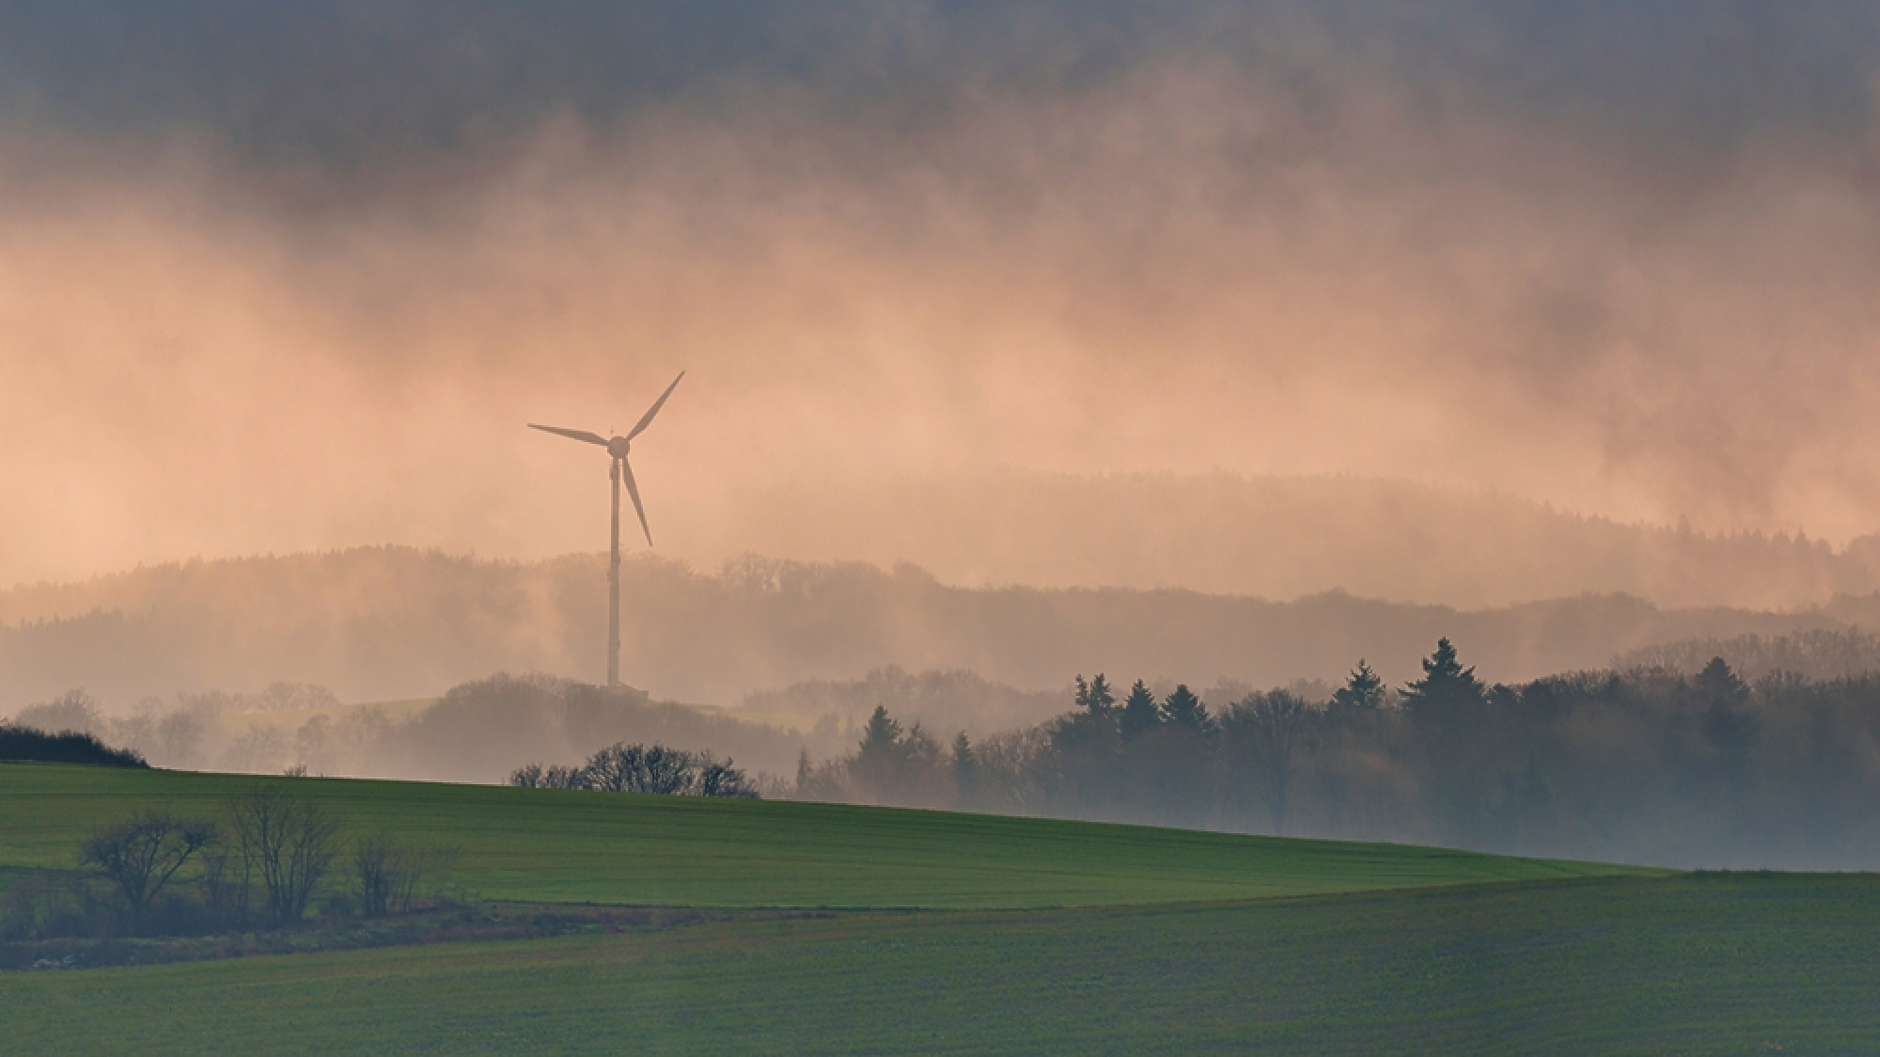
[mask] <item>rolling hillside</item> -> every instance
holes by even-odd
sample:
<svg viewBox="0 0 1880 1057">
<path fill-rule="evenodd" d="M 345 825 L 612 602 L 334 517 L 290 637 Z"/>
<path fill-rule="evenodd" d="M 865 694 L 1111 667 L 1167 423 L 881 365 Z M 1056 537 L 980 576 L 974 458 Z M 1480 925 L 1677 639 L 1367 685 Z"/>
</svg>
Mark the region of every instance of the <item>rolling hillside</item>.
<svg viewBox="0 0 1880 1057">
<path fill-rule="evenodd" d="M 331 808 L 346 823 L 463 842 L 456 878 L 482 900 L 514 900 L 525 913 L 576 903 L 655 903 L 696 913 L 623 919 L 547 939 L 446 943 L 51 972 L 0 972 L 10 1043 L 30 1051 L 179 1053 L 650 1052 L 723 1053 L 1528 1052 L 1867 1052 L 1880 1042 L 1880 1018 L 1870 1001 L 1880 965 L 1866 938 L 1880 923 L 1872 876 L 1684 874 L 1491 857 L 1419 848 L 1215 836 L 1175 831 L 803 804 L 737 803 L 395 783 L 273 779 Z M 72 845 L 96 823 L 151 804 L 203 811 L 255 779 L 7 764 L 0 772 L 0 889 L 70 869 Z"/>
<path fill-rule="evenodd" d="M 1202 901 L 1444 884 L 1617 875 L 1652 876 L 1663 871 L 1489 856 L 1437 849 L 1287 840 L 1161 829 L 832 805 L 633 796 L 493 787 L 323 779 L 273 780 L 314 794 L 352 828 L 462 848 L 456 877 L 484 898 L 505 901 L 687 906 L 996 908 Z M 95 825 L 157 806 L 199 815 L 216 811 L 222 798 L 257 781 L 243 776 L 0 764 L 0 831 L 8 835 L 0 868 L 67 869 L 79 841 Z"/>
</svg>

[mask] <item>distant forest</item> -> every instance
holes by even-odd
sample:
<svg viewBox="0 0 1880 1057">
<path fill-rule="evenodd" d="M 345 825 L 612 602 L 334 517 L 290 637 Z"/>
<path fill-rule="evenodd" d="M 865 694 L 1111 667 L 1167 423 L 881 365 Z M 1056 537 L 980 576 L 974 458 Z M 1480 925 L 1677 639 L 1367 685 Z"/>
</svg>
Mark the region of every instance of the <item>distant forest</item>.
<svg viewBox="0 0 1880 1057">
<path fill-rule="evenodd" d="M 1750 683 L 1717 657 L 1693 675 L 1659 667 L 1574 673 L 1513 685 L 1483 683 L 1446 638 L 1422 661 L 1422 677 L 1392 689 L 1362 662 L 1326 700 L 1283 690 L 1256 692 L 1212 708 L 1185 685 L 1159 695 L 1139 681 L 1124 689 L 1100 675 L 1078 682 L 1073 709 L 1044 724 L 978 741 L 900 724 L 884 705 L 871 716 L 853 753 L 818 765 L 803 759 L 793 795 L 810 798 L 1046 815 L 1317 837 L 1436 844 L 1517 854 L 1686 866 L 1870 869 L 1880 865 L 1880 673 L 1824 680 L 1778 670 Z"/>
<path fill-rule="evenodd" d="M 1701 533 L 1685 527 L 1627 524 L 1573 513 L 1504 493 L 1377 478 L 1146 474 L 1078 475 L 1011 471 L 987 476 L 915 478 L 865 484 L 826 480 L 790 481 L 744 491 L 718 521 L 743 528 L 744 545 L 809 560 L 861 559 L 885 565 L 910 560 L 950 583 L 1190 589 L 1285 600 L 1337 589 L 1359 596 L 1475 609 L 1585 594 L 1627 594 L 1666 607 L 1801 608 L 1880 589 L 1880 536 L 1861 537 L 1840 548 L 1798 534 Z M 707 536 L 728 530 L 703 522 L 687 531 Z"/>
<path fill-rule="evenodd" d="M 1787 613 L 1724 609 L 1667 609 L 1624 595 L 1589 595 L 1476 611 L 1385 602 L 1331 592 L 1287 602 L 1178 590 L 950 586 L 914 567 L 792 562 L 746 556 L 711 574 L 647 557 L 628 562 L 623 573 L 623 669 L 629 681 L 662 699 L 730 706 L 753 693 L 813 680 L 850 679 L 890 665 L 913 671 L 961 669 L 1028 693 L 1061 691 L 1070 673 L 1099 668 L 1208 684 L 1228 679 L 1266 687 L 1301 680 L 1339 681 L 1355 656 L 1371 656 L 1387 681 L 1401 683 L 1417 675 L 1415 660 L 1441 634 L 1465 643 L 1486 680 L 1517 683 L 1554 672 L 1607 666 L 1629 651 L 1687 640 L 1880 626 L 1880 594 L 1846 595 L 1818 608 Z M 223 690 L 254 693 L 279 680 L 325 686 L 346 702 L 416 698 L 500 670 L 592 677 L 605 669 L 606 588 L 603 557 L 582 555 L 536 563 L 495 562 L 402 548 L 365 548 L 340 552 L 155 566 L 84 582 L 0 591 L 0 710 L 13 709 L 80 685 L 117 712 L 145 698 Z"/>
<path fill-rule="evenodd" d="M 1226 681 L 1198 688 L 1088 674 L 1058 695 L 1027 694 L 965 672 L 883 670 L 850 682 L 814 681 L 750 697 L 763 711 L 706 711 L 546 676 L 499 676 L 467 682 L 414 712 L 330 705 L 322 688 L 281 684 L 260 695 L 193 695 L 127 716 L 107 717 L 80 691 L 20 711 L 20 726 L 94 732 L 163 766 L 501 782 L 527 764 L 571 768 L 609 744 L 660 744 L 736 764 L 763 796 L 1069 817 L 1290 835 L 1439 844 L 1510 853 L 1688 866 L 1865 869 L 1880 867 L 1880 637 L 1858 632 L 1688 642 L 1646 651 L 1638 664 L 1504 684 L 1482 680 L 1453 642 L 1439 639 L 1412 680 L 1393 684 L 1362 660 L 1337 684 L 1301 682 L 1265 691 Z M 973 735 L 967 727 L 1007 709 L 1038 717 Z"/>
</svg>

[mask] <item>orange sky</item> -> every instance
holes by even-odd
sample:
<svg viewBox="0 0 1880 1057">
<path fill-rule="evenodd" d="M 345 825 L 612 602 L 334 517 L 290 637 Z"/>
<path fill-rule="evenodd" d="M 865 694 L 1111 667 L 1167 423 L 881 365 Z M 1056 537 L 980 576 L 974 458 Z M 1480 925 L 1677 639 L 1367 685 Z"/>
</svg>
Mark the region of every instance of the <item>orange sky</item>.
<svg viewBox="0 0 1880 1057">
<path fill-rule="evenodd" d="M 393 541 L 526 557 L 604 546 L 605 457 L 521 427 L 525 421 L 623 431 L 680 368 L 690 374 L 634 456 L 660 550 L 707 566 L 767 540 L 761 516 L 724 520 L 741 490 L 789 478 L 863 480 L 1004 469 L 1381 475 L 1503 490 L 1591 513 L 1719 528 L 1787 529 L 1840 541 L 1880 528 L 1880 283 L 1879 138 L 1870 122 L 1826 136 L 1765 122 L 1700 151 L 1633 155 L 1625 138 L 1467 96 L 1431 110 L 1387 70 L 1340 65 L 1332 107 L 1259 62 L 1158 50 L 1061 91 L 974 91 L 892 128 L 800 92 L 755 93 L 722 105 L 644 104 L 599 122 L 573 107 L 543 106 L 495 149 L 297 186 L 290 166 L 261 166 L 211 138 L 142 129 L 105 135 L 44 120 L 0 128 L 0 582 L 81 576 L 144 561 Z M 1096 511 L 1091 531 L 1128 531 Z"/>
</svg>

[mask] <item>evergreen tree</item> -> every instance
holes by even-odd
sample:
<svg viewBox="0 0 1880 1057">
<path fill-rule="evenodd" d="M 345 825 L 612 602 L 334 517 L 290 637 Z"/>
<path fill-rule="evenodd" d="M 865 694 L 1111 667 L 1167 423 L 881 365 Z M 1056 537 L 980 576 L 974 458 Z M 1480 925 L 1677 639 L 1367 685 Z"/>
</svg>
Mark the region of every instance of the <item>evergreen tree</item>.
<svg viewBox="0 0 1880 1057">
<path fill-rule="evenodd" d="M 1455 646 L 1445 637 L 1440 639 L 1433 654 L 1421 662 L 1425 677 L 1407 684 L 1404 689 L 1405 707 L 1418 722 L 1441 726 L 1454 721 L 1458 715 L 1483 702 L 1485 689 L 1474 673 L 1474 668 L 1461 666 Z"/>
<path fill-rule="evenodd" d="M 1749 687 L 1733 671 L 1722 657 L 1713 657 L 1694 679 L 1693 684 L 1701 700 L 1710 705 L 1721 703 L 1727 706 L 1741 705 L 1749 699 Z"/>
<path fill-rule="evenodd" d="M 1134 684 L 1122 707 L 1120 717 L 1120 731 L 1124 740 L 1131 740 L 1159 726 L 1162 720 L 1161 714 L 1154 696 L 1142 681 L 1138 680 Z"/>
<path fill-rule="evenodd" d="M 1742 796 L 1749 780 L 1750 760 L 1761 736 L 1761 719 L 1749 707 L 1750 689 L 1721 657 L 1716 657 L 1693 679 L 1692 685 L 1703 713 L 1700 729 L 1717 753 L 1718 766 L 1722 776 L 1735 795 Z"/>
<path fill-rule="evenodd" d="M 1070 783 L 1092 790 L 1110 783 L 1114 754 L 1121 749 L 1118 727 L 1118 712 L 1115 707 L 1113 694 L 1104 676 L 1100 673 L 1087 684 L 1080 674 L 1076 680 L 1076 709 L 1051 725 L 1050 736 L 1053 746 L 1061 753 Z"/>
<path fill-rule="evenodd" d="M 902 734 L 902 726 L 890 717 L 885 706 L 878 705 L 865 726 L 859 747 L 861 759 L 869 761 L 888 760 L 896 756 Z"/>
<path fill-rule="evenodd" d="M 1114 695 L 1103 673 L 1098 673 L 1087 685 L 1080 673 L 1076 678 L 1076 704 L 1091 716 L 1106 717 L 1114 710 Z"/>
<path fill-rule="evenodd" d="M 798 795 L 805 795 L 814 780 L 814 768 L 807 747 L 799 748 L 799 757 L 795 782 L 795 788 Z"/>
<path fill-rule="evenodd" d="M 1368 665 L 1365 659 L 1361 658 L 1356 669 L 1350 673 L 1346 684 L 1333 694 L 1333 704 L 1342 708 L 1357 710 L 1375 710 L 1382 705 L 1385 694 L 1385 684 Z"/>
<path fill-rule="evenodd" d="M 1214 723 L 1205 706 L 1196 695 L 1191 692 L 1185 684 L 1179 684 L 1160 707 L 1163 719 L 1171 726 L 1197 733 L 1207 733 L 1213 731 Z"/>
<path fill-rule="evenodd" d="M 970 805 L 975 799 L 977 780 L 977 764 L 968 735 L 961 730 L 954 739 L 951 762 L 954 781 L 960 803 Z"/>
</svg>

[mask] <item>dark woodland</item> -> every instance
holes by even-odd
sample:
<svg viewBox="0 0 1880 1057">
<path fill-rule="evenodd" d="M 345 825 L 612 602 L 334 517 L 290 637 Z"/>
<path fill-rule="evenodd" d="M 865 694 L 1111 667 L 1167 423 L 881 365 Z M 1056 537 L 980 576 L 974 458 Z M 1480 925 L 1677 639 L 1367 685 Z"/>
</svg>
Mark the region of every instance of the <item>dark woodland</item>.
<svg viewBox="0 0 1880 1057">
<path fill-rule="evenodd" d="M 1422 662 L 1423 675 L 1399 688 L 1386 687 L 1363 660 L 1326 700 L 1314 700 L 1288 689 L 1256 692 L 1211 707 L 1183 685 L 1159 696 L 1138 681 L 1125 691 L 1102 675 L 1078 680 L 1073 710 L 1047 723 L 972 743 L 963 733 L 949 740 L 876 709 L 853 753 L 817 766 L 804 759 L 794 793 L 809 798 L 957 808 L 1319 837 L 1436 844 L 1521 854 L 1690 866 L 1872 868 L 1880 807 L 1880 673 L 1822 680 L 1779 670 L 1747 682 L 1718 657 L 1691 676 L 1664 667 L 1572 673 L 1515 685 L 1485 684 L 1446 638 Z"/>
</svg>

